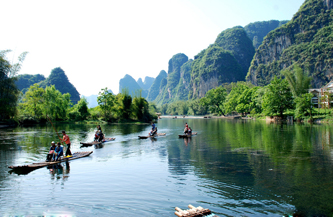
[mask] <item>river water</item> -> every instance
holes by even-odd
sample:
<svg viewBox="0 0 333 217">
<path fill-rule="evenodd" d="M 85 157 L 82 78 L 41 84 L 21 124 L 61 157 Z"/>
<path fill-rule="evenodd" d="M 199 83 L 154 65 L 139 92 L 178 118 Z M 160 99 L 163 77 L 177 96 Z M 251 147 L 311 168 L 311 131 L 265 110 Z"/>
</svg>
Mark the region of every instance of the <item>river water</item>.
<svg viewBox="0 0 333 217">
<path fill-rule="evenodd" d="M 72 151 L 93 151 L 92 155 L 65 163 L 53 168 L 41 168 L 24 175 L 13 172 L 7 167 L 11 165 L 21 165 L 45 160 L 51 141 L 58 141 L 51 125 L 36 126 L 10 129 L 0 129 L 0 216 L 174 216 L 175 206 L 186 209 L 188 204 L 210 209 L 219 216 L 280 216 L 296 214 L 307 216 L 318 215 L 330 217 L 333 213 L 333 127 L 329 125 L 290 125 L 268 124 L 263 121 L 213 119 L 162 119 L 157 124 L 159 132 L 167 135 L 153 139 L 139 140 L 138 135 L 147 135 L 150 125 L 101 125 L 106 137 L 115 137 L 116 140 L 97 147 L 80 147 L 80 142 L 92 141 L 96 125 L 58 124 L 54 126 L 60 131 L 66 130 L 72 142 Z M 186 122 L 199 134 L 189 139 L 179 139 L 177 135 L 181 133 Z"/>
</svg>

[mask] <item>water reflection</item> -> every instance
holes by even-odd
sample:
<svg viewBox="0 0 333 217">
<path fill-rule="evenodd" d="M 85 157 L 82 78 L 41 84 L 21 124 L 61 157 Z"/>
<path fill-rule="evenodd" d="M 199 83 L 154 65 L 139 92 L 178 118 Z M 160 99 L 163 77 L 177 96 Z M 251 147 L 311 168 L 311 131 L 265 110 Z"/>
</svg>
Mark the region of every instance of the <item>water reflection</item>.
<svg viewBox="0 0 333 217">
<path fill-rule="evenodd" d="M 212 205 L 223 208 L 227 207 L 242 208 L 259 209 L 262 204 L 275 210 L 284 209 L 291 209 L 290 205 L 294 205 L 291 212 L 306 216 L 313 215 L 331 215 L 333 211 L 333 195 L 332 147 L 330 143 L 332 136 L 332 128 L 328 126 L 296 125 L 288 125 L 266 124 L 259 121 L 254 122 L 238 121 L 218 121 L 212 120 L 211 123 L 202 121 L 201 131 L 205 129 L 209 136 L 201 135 L 194 138 L 190 145 L 185 139 L 184 142 L 185 146 L 177 144 L 170 145 L 168 149 L 169 157 L 169 169 L 172 174 L 184 176 L 190 172 L 193 165 L 197 175 L 208 180 L 202 187 L 210 189 L 213 197 L 217 197 L 224 200 L 223 206 L 219 203 L 212 203 Z M 254 204 L 261 204 L 260 207 Z"/>
<path fill-rule="evenodd" d="M 65 170 L 64 167 L 61 163 L 53 165 L 47 166 L 47 168 L 49 171 L 51 175 L 51 180 L 58 179 L 56 180 L 62 179 L 66 182 L 69 177 L 70 169 L 70 164 L 69 162 L 65 162 Z"/>
</svg>

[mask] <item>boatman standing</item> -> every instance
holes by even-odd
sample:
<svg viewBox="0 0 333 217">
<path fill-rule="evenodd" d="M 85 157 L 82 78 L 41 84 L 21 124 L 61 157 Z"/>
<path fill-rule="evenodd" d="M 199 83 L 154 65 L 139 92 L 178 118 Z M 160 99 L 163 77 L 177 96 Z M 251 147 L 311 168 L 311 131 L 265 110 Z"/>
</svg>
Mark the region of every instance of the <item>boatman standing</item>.
<svg viewBox="0 0 333 217">
<path fill-rule="evenodd" d="M 66 155 L 67 156 L 72 155 L 70 148 L 71 143 L 70 142 L 69 136 L 67 135 L 65 131 L 62 131 L 63 137 L 62 142 L 65 142 L 67 144 Z"/>
</svg>

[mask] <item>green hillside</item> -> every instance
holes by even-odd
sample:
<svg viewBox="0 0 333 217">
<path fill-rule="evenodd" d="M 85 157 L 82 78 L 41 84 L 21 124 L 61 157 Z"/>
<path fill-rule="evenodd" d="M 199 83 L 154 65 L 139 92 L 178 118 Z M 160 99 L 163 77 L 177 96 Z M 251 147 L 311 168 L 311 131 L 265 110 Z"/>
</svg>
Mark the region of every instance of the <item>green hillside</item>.
<svg viewBox="0 0 333 217">
<path fill-rule="evenodd" d="M 332 43 L 333 13 L 332 9 L 333 5 L 333 1 L 313 0 L 306 0 L 299 10 L 294 16 L 291 21 L 277 29 L 269 33 L 264 40 L 262 45 L 257 50 L 251 65 L 246 79 L 256 85 L 267 85 L 275 75 L 279 75 L 281 69 L 291 67 L 295 64 L 300 65 L 303 69 L 307 70 L 312 78 L 312 87 L 320 87 L 324 85 L 332 79 L 333 58 L 332 57 Z"/>
<path fill-rule="evenodd" d="M 15 83 L 18 89 L 24 93 L 27 91 L 30 86 L 36 83 L 38 83 L 45 80 L 45 77 L 43 75 L 39 74 L 33 75 L 27 74 L 17 75 L 17 79 Z"/>
<path fill-rule="evenodd" d="M 61 92 L 62 94 L 69 93 L 71 96 L 71 100 L 75 105 L 80 99 L 80 95 L 78 91 L 76 89 L 70 82 L 64 71 L 59 67 L 52 69 L 50 76 L 46 79 L 40 82 L 40 87 L 44 88 L 47 86 L 55 85 L 55 88 Z"/>
</svg>

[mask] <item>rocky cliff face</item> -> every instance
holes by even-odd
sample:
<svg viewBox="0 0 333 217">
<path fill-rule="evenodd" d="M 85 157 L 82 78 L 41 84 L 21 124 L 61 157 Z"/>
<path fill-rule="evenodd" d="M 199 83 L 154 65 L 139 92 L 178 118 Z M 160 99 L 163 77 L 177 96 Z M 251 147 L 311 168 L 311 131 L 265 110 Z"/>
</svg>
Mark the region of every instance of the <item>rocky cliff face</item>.
<svg viewBox="0 0 333 217">
<path fill-rule="evenodd" d="M 162 70 L 153 82 L 149 90 L 147 98 L 148 101 L 154 101 L 160 92 L 162 92 L 162 89 L 160 88 L 162 79 L 165 79 L 167 77 L 167 73 L 163 70 Z"/>
<path fill-rule="evenodd" d="M 188 57 L 184 54 L 180 53 L 175 55 L 169 60 L 168 70 L 168 74 L 166 79 L 162 79 L 161 81 L 160 88 L 160 92 L 158 96 L 157 96 L 155 100 L 158 104 L 162 104 L 174 101 L 176 99 L 178 90 L 177 86 L 178 86 L 181 76 L 181 67 L 188 61 Z"/>
<path fill-rule="evenodd" d="M 224 83 L 234 82 L 244 80 L 242 68 L 232 53 L 216 45 L 211 45 L 211 46 L 199 53 L 195 58 L 192 65 L 191 83 L 190 84 L 191 88 L 189 92 L 189 98 L 199 98 L 204 97 L 207 91 L 220 85 Z"/>
<path fill-rule="evenodd" d="M 262 21 L 251 23 L 245 26 L 244 29 L 246 32 L 248 36 L 252 41 L 254 48 L 257 49 L 261 44 L 265 36 L 271 31 L 287 23 L 289 21 L 281 21 L 275 20 L 271 20 L 269 21 Z"/>
<path fill-rule="evenodd" d="M 291 67 L 296 63 L 306 70 L 309 70 L 309 73 L 312 78 L 312 87 L 319 87 L 326 84 L 331 78 L 331 73 L 333 66 L 332 57 L 332 45 L 331 41 L 333 24 L 333 14 L 332 10 L 333 0 L 306 0 L 299 10 L 294 16 L 291 21 L 277 29 L 270 32 L 256 52 L 248 72 L 246 79 L 255 85 L 265 85 L 269 84 L 271 79 L 276 75 L 280 75 L 281 70 Z"/>
</svg>

